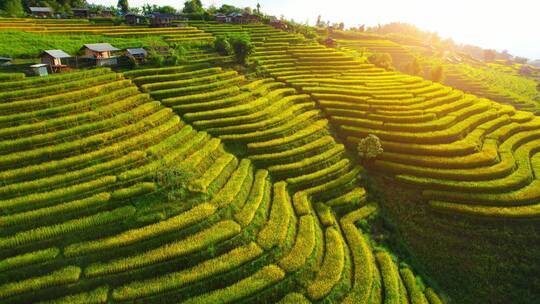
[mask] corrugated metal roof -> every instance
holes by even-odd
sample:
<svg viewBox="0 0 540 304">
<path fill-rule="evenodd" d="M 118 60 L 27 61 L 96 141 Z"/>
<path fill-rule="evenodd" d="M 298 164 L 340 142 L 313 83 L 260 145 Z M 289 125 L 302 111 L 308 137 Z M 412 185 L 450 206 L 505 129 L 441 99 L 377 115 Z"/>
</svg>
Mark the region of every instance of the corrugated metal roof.
<svg viewBox="0 0 540 304">
<path fill-rule="evenodd" d="M 0 57 L 0 61 L 12 61 L 12 58 L 6 57 Z"/>
<path fill-rule="evenodd" d="M 141 48 L 129 48 L 125 50 L 132 55 L 142 55 L 146 56 L 147 55 L 147 51 L 145 49 Z"/>
<path fill-rule="evenodd" d="M 46 50 L 41 54 L 45 53 L 51 56 L 51 57 L 60 59 L 64 58 L 68 58 L 73 57 L 61 50 Z"/>
<path fill-rule="evenodd" d="M 121 50 L 117 48 L 108 43 L 97 43 L 95 44 L 85 44 L 83 48 L 87 48 L 93 51 L 98 52 L 118 51 Z"/>
<path fill-rule="evenodd" d="M 48 7 L 29 7 L 29 10 L 32 12 L 47 12 L 52 13 L 55 11 L 52 8 Z"/>
</svg>

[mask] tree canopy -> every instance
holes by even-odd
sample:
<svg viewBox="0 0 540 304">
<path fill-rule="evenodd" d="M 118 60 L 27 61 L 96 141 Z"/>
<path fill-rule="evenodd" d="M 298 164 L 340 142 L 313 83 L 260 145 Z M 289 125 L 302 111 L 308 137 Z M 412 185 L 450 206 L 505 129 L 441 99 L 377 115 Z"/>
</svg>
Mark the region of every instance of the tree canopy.
<svg viewBox="0 0 540 304">
<path fill-rule="evenodd" d="M 13 17 L 20 17 L 25 15 L 21 0 L 0 0 L 0 10 L 2 10 L 5 15 Z"/>
<path fill-rule="evenodd" d="M 128 0 L 118 0 L 118 4 L 117 5 L 119 10 L 124 14 L 125 14 L 129 11 L 129 7 Z"/>
</svg>

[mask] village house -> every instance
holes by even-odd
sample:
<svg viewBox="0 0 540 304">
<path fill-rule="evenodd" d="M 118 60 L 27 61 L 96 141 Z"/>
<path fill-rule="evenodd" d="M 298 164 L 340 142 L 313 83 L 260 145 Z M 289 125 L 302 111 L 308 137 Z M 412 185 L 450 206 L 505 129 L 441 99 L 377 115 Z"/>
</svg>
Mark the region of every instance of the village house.
<svg viewBox="0 0 540 304">
<path fill-rule="evenodd" d="M 230 18 L 230 22 L 238 24 L 244 24 L 258 22 L 259 18 L 255 15 L 254 15 L 247 13 L 232 13 L 227 16 Z"/>
<path fill-rule="evenodd" d="M 90 13 L 89 9 L 85 8 L 72 8 L 73 16 L 75 18 L 87 19 L 90 17 Z"/>
<path fill-rule="evenodd" d="M 54 11 L 52 8 L 48 7 L 29 7 L 30 14 L 32 17 L 41 18 L 49 18 L 53 16 L 54 12 Z"/>
<path fill-rule="evenodd" d="M 44 50 L 40 55 L 41 63 L 50 66 L 51 73 L 56 73 L 64 71 L 68 69 L 67 64 L 63 63 L 61 59 L 65 59 L 73 57 L 61 50 Z"/>
<path fill-rule="evenodd" d="M 127 49 L 126 50 L 126 55 L 127 57 L 132 59 L 138 63 L 143 63 L 146 58 L 148 54 L 148 52 L 143 48 L 129 48 Z"/>
<path fill-rule="evenodd" d="M 215 14 L 215 20 L 219 23 L 229 23 L 231 22 L 231 18 L 222 13 L 219 13 Z"/>
<path fill-rule="evenodd" d="M 98 66 L 108 66 L 117 65 L 118 61 L 116 56 L 113 56 L 113 52 L 121 51 L 117 48 L 108 43 L 97 43 L 93 44 L 86 44 L 82 47 L 80 51 L 84 53 L 84 58 L 96 61 L 92 63 Z"/>
<path fill-rule="evenodd" d="M 135 25 L 140 25 L 145 24 L 146 19 L 144 16 L 133 13 L 129 13 L 124 16 L 125 18 L 126 24 L 134 26 Z"/>
<path fill-rule="evenodd" d="M 181 23 L 182 22 L 187 22 L 188 19 L 182 16 L 173 14 L 155 12 L 150 14 L 147 16 L 151 19 L 150 24 L 151 27 L 166 27 L 181 26 L 186 25 Z M 178 22 L 173 22 L 176 21 Z"/>
</svg>

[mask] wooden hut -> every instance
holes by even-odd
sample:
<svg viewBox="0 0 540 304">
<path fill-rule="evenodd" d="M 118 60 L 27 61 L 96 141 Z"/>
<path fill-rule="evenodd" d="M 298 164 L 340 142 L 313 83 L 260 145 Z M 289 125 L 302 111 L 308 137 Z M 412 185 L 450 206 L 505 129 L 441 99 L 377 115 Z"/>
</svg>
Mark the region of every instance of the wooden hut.
<svg viewBox="0 0 540 304">
<path fill-rule="evenodd" d="M 150 25 L 152 27 L 171 27 L 172 25 L 172 21 L 174 20 L 174 16 L 172 14 L 160 13 L 152 13 L 150 16 L 151 20 Z"/>
<path fill-rule="evenodd" d="M 41 64 L 35 64 L 30 66 L 35 75 L 40 76 L 48 76 L 47 64 L 39 63 Z"/>
<path fill-rule="evenodd" d="M 44 64 L 49 65 L 52 73 L 56 73 L 64 71 L 68 69 L 68 66 L 62 62 L 62 58 L 63 59 L 71 58 L 71 56 L 65 52 L 61 50 L 44 50 L 40 55 L 41 63 Z"/>
<path fill-rule="evenodd" d="M 41 18 L 45 18 L 52 17 L 54 13 L 54 11 L 52 8 L 48 7 L 29 7 L 30 15 L 33 17 Z"/>
<path fill-rule="evenodd" d="M 117 48 L 108 43 L 96 43 L 94 44 L 86 44 L 82 47 L 80 51 L 84 52 L 84 57 L 88 59 L 94 60 L 96 61 L 92 63 L 98 66 L 108 66 L 117 65 L 118 61 L 116 56 L 112 56 L 114 52 L 121 51 Z"/>
<path fill-rule="evenodd" d="M 135 25 L 140 25 L 145 24 L 145 22 L 146 18 L 144 16 L 132 13 L 129 13 L 124 16 L 126 21 L 126 24 L 134 26 Z"/>
<path fill-rule="evenodd" d="M 11 64 L 11 63 L 13 59 L 8 57 L 0 57 L 0 66 L 4 65 L 8 65 Z"/>
<path fill-rule="evenodd" d="M 231 18 L 227 16 L 226 15 L 221 13 L 217 13 L 216 15 L 215 13 L 215 20 L 219 23 L 229 23 L 231 22 Z"/>
<path fill-rule="evenodd" d="M 148 52 L 143 48 L 129 48 L 127 49 L 126 50 L 126 56 L 133 59 L 134 60 L 139 63 L 140 63 L 144 62 L 148 54 Z"/>
<path fill-rule="evenodd" d="M 73 16 L 75 18 L 87 19 L 90 17 L 90 13 L 89 9 L 85 8 L 72 8 Z"/>
<path fill-rule="evenodd" d="M 229 22 L 240 24 L 244 24 L 258 22 L 259 20 L 258 16 L 247 13 L 232 13 L 227 16 L 229 17 L 231 21 Z"/>
</svg>

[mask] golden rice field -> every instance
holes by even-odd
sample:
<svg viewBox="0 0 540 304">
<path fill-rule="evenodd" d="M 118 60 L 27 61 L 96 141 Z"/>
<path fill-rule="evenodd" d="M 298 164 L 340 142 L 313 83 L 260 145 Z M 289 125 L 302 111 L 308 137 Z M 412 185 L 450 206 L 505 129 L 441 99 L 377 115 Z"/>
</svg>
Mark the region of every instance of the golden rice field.
<svg viewBox="0 0 540 304">
<path fill-rule="evenodd" d="M 414 76 L 386 70 L 351 55 L 348 49 L 328 48 L 298 35 L 260 24 L 234 25 L 195 21 L 182 28 L 151 29 L 63 22 L 59 24 L 7 19 L 0 22 L 0 30 L 18 30 L 43 33 L 84 33 L 117 36 L 160 35 L 165 42 L 212 41 L 217 34 L 239 32 L 248 34 L 256 46 L 252 58 L 258 73 L 245 73 L 228 65 L 209 61 L 167 67 L 141 67 L 126 71 L 98 68 L 42 77 L 26 77 L 22 74 L 0 72 L 0 303 L 382 303 L 387 304 L 492 303 L 533 303 L 539 293 L 540 143 L 540 120 L 533 112 Z M 356 155 L 357 142 L 371 134 L 380 138 L 384 151 L 375 161 L 363 162 Z"/>
</svg>

